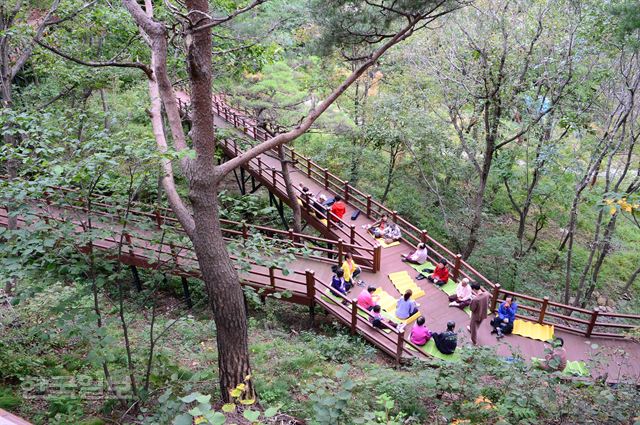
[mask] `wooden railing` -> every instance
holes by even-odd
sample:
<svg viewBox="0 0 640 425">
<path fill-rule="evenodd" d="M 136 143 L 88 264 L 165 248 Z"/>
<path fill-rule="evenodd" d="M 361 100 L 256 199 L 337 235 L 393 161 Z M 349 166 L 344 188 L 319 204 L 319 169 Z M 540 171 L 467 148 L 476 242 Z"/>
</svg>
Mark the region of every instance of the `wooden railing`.
<svg viewBox="0 0 640 425">
<path fill-rule="evenodd" d="M 420 229 L 394 211 L 375 200 L 369 195 L 352 186 L 349 182 L 341 179 L 316 163 L 309 158 L 298 153 L 285 144 L 285 156 L 299 170 L 326 190 L 336 195 L 341 195 L 345 201 L 359 209 L 369 218 L 376 221 L 385 214 L 402 228 L 404 241 L 414 246 L 421 242 L 428 244 L 431 261 L 446 260 L 452 267 L 452 278 L 457 281 L 465 277 L 484 286 L 486 290 L 492 293 L 492 310 L 495 310 L 498 300 L 509 295 L 515 296 L 520 300 L 520 304 L 521 316 L 545 324 L 551 324 L 560 329 L 590 337 L 594 336 L 620 338 L 631 330 L 640 328 L 640 315 L 609 313 L 600 312 L 596 309 L 590 310 L 551 301 L 546 297 L 541 299 L 523 294 L 507 291 L 491 281 L 464 260 L 459 253 L 455 253 L 430 236 L 425 229 Z M 224 96 L 214 96 L 214 112 L 252 139 L 262 142 L 274 137 L 272 133 L 255 125 L 255 121 L 249 117 L 250 113 L 237 106 L 226 105 Z M 240 153 L 235 142 L 224 141 L 224 144 L 234 143 L 236 154 Z M 609 329 L 608 333 L 599 328 Z"/>
<path fill-rule="evenodd" d="M 264 297 L 274 293 L 288 293 L 289 297 L 279 297 L 282 300 L 310 306 L 317 304 L 322 306 L 350 329 L 353 334 L 359 333 L 377 347 L 395 359 L 398 363 L 404 358 L 418 355 L 427 356 L 420 347 L 415 346 L 407 339 L 404 331 L 400 332 L 392 328 L 388 334 L 372 327 L 369 320 L 371 314 L 357 305 L 357 300 L 348 298 L 341 294 L 336 295 L 343 303 L 328 301 L 325 295 L 329 293 L 330 285 L 316 278 L 314 271 L 308 269 L 304 271 L 294 270 L 286 274 L 279 268 L 253 265 L 249 271 L 239 270 L 241 283 L 259 291 L 259 295 Z M 97 249 L 108 251 L 107 255 L 126 264 L 158 270 L 178 276 L 201 278 L 194 252 L 190 247 L 174 242 L 167 243 L 145 236 L 143 232 L 133 229 L 123 231 L 121 226 L 119 229 L 109 228 L 101 228 L 109 231 L 108 235 L 94 238 L 89 242 L 83 239 L 83 252 Z M 38 211 L 31 214 L 35 217 L 74 225 L 76 233 L 82 233 L 90 230 L 84 223 L 63 218 L 57 214 L 45 215 Z M 0 207 L 0 221 L 6 225 L 7 211 Z M 21 218 L 20 227 L 27 226 L 31 223 Z M 92 210 L 90 214 L 96 214 L 95 218 L 104 217 L 97 211 Z M 414 346 L 414 352 L 407 351 L 407 346 Z M 100 230 L 100 220 L 96 220 L 95 224 Z M 67 233 L 67 237 L 71 237 L 73 233 Z"/>
<path fill-rule="evenodd" d="M 273 228 L 229 220 L 221 219 L 222 231 L 226 240 L 237 239 L 248 239 L 250 235 L 254 233 L 261 234 L 265 239 L 280 243 L 284 243 L 291 247 L 311 249 L 312 253 L 308 257 L 315 260 L 340 265 L 346 253 L 351 253 L 354 259 L 363 269 L 374 272 L 380 270 L 380 253 L 381 249 L 380 245 L 364 247 L 343 241 L 339 238 L 337 241 L 301 233 L 295 233 L 291 228 L 287 231 Z M 128 221 L 142 228 L 151 224 L 158 228 L 168 225 L 177 233 L 185 234 L 178 221 L 168 209 L 160 208 L 140 203 L 133 203 L 132 207 L 128 209 Z M 46 206 L 78 211 L 86 213 L 85 200 L 80 197 L 78 192 L 72 189 L 60 187 L 50 186 L 43 201 Z M 109 218 L 113 222 L 122 221 L 128 208 L 107 203 L 108 198 L 98 194 L 92 195 L 91 206 L 93 215 Z M 54 192 L 62 193 L 66 196 L 62 202 L 56 201 Z M 326 254 L 324 258 L 316 253 Z"/>
</svg>

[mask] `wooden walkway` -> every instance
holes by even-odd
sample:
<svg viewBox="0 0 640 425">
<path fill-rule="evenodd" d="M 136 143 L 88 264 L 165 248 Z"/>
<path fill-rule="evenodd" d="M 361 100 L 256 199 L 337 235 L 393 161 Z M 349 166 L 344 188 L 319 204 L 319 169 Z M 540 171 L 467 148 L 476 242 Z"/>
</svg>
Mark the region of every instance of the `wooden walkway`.
<svg viewBox="0 0 640 425">
<path fill-rule="evenodd" d="M 312 307 L 319 305 L 349 328 L 398 361 L 414 357 L 426 359 L 431 357 L 408 341 L 409 326 L 405 332 L 392 331 L 385 333 L 371 327 L 367 319 L 369 313 L 358 308 L 354 300 L 361 288 L 354 288 L 343 304 L 330 301 L 324 296 L 331 281 L 330 263 L 337 263 L 346 251 L 355 252 L 358 258 L 366 267 L 362 277 L 369 284 L 383 289 L 396 298 L 401 295 L 387 277 L 391 272 L 406 271 L 414 278 L 417 272 L 400 260 L 400 254 L 413 251 L 416 235 L 401 218 L 392 213 L 392 219 L 403 224 L 406 236 L 397 247 L 381 248 L 362 227 L 387 210 L 368 196 L 345 184 L 289 149 L 289 158 L 294 164 L 292 178 L 296 186 L 300 183 L 310 188 L 313 193 L 342 194 L 348 202 L 347 221 L 340 226 L 319 220 L 304 207 L 304 219 L 324 236 L 317 238 L 264 227 L 252 227 L 250 231 L 261 232 L 282 239 L 288 237 L 291 244 L 333 242 L 333 247 L 323 249 L 333 260 L 319 255 L 312 258 L 298 258 L 291 266 L 295 273 L 286 277 L 280 270 L 254 266 L 249 273 L 241 275 L 243 284 L 269 292 L 289 290 L 293 296 L 284 300 Z M 128 231 L 123 234 L 121 209 L 109 203 L 108 198 L 97 197 L 92 203 L 95 209 L 90 212 L 85 211 L 81 204 L 73 204 L 73 191 L 61 188 L 52 189 L 66 192 L 64 204 L 51 203 L 48 198 L 33 204 L 32 213 L 37 219 L 69 222 L 78 234 L 87 230 L 86 216 L 93 216 L 94 226 L 100 226 L 107 235 L 93 240 L 92 248 L 103 249 L 116 258 L 121 239 L 124 243 L 119 260 L 126 264 L 160 270 L 180 276 L 200 277 L 192 247 L 165 241 L 159 238 L 160 228 L 169 225 L 176 232 L 182 231 L 170 213 L 140 206 L 130 212 Z M 590 339 L 571 331 L 562 330 L 558 323 L 555 334 L 564 338 L 569 360 L 588 360 L 592 354 L 591 342 L 607 350 L 623 350 L 629 358 L 620 362 L 610 361 L 594 372 L 609 374 L 610 379 L 619 380 L 622 374 L 636 378 L 640 376 L 640 345 L 629 340 L 598 337 L 595 331 Z M 449 307 L 446 295 L 440 289 L 424 281 L 415 281 L 426 294 L 417 301 L 431 331 L 443 331 L 448 320 L 456 321 L 461 346 L 469 343 L 469 333 L 465 330 L 470 318 L 464 311 Z M 289 202 L 280 170 L 280 162 L 271 152 L 248 163 L 244 170 L 284 202 Z M 497 345 L 498 354 L 510 356 L 513 349 L 526 358 L 543 356 L 543 342 L 512 335 L 499 342 L 490 333 L 489 319 L 480 328 L 479 341 L 481 345 Z M 484 278 L 470 266 L 456 258 L 444 246 L 429 238 L 423 230 L 419 236 L 429 243 L 432 262 L 449 254 L 449 261 L 455 264 L 455 277 L 473 276 L 491 290 L 494 300 L 507 293 Z M 216 125 L 225 126 L 232 125 L 251 137 L 257 136 L 261 130 L 253 127 L 250 120 L 239 118 L 235 110 L 229 108 L 228 112 L 217 110 Z M 228 236 L 238 238 L 246 237 L 249 230 L 245 224 L 228 222 Z M 545 311 L 549 317 L 563 318 L 562 314 L 549 312 L 555 303 L 545 300 L 542 310 L 524 306 L 525 311 L 538 312 L 546 324 Z M 226 140 L 220 144 L 227 157 L 239 156 L 245 146 Z M 7 211 L 0 208 L 0 225 L 7 226 Z M 355 208 L 364 211 L 355 221 L 348 220 Z M 22 219 L 21 226 L 30 225 Z M 594 330 L 595 321 L 588 327 Z"/>
<path fill-rule="evenodd" d="M 315 170 L 309 159 L 297 154 L 291 149 L 287 149 L 288 157 L 295 167 L 290 167 L 293 184 L 307 186 L 313 194 L 323 193 L 329 196 L 340 194 L 347 200 L 348 206 L 343 227 L 325 229 L 313 220 L 309 222 L 325 234 L 333 232 L 332 236 L 367 246 L 376 245 L 375 241 L 362 226 L 373 223 L 376 216 L 386 212 L 394 220 L 394 213 L 382 210 L 369 196 L 328 175 L 326 168 Z M 621 373 L 636 379 L 640 378 L 640 344 L 631 340 L 600 337 L 596 335 L 613 335 L 593 329 L 590 339 L 578 334 L 568 325 L 564 326 L 560 320 L 555 326 L 555 335 L 564 338 L 569 360 L 587 361 L 608 352 L 618 360 L 606 362 L 598 373 L 608 373 L 609 377 L 618 380 Z M 470 343 L 470 336 L 466 328 L 469 322 L 469 315 L 457 308 L 449 307 L 447 295 L 434 285 L 416 280 L 420 288 L 427 294 L 419 300 L 421 312 L 426 319 L 427 325 L 432 331 L 443 331 L 449 319 L 455 321 L 463 343 Z M 382 288 L 390 294 L 400 297 L 399 291 L 393 286 L 388 277 L 391 272 L 406 271 L 414 278 L 417 274 L 414 269 L 401 261 L 400 253 L 412 252 L 415 246 L 406 235 L 398 246 L 382 249 L 378 273 L 364 273 L 363 278 L 369 284 Z M 513 352 L 517 352 L 527 359 L 544 356 L 544 342 L 515 335 L 511 335 L 499 341 L 490 332 L 489 317 L 481 326 L 478 338 L 479 345 L 497 346 L 498 353 L 505 356 L 511 356 Z M 289 202 L 284 187 L 281 170 L 281 164 L 274 151 L 258 157 L 244 168 L 285 202 Z M 259 140 L 270 136 L 261 134 L 264 130 L 252 126 L 253 122 L 238 110 L 226 104 L 221 97 L 216 97 L 214 105 L 216 124 L 221 127 L 235 127 L 251 138 Z M 329 267 L 322 267 L 312 261 L 301 259 L 296 262 L 296 269 L 309 268 L 315 270 L 316 279 L 329 283 L 332 275 Z M 230 139 L 220 142 L 227 156 L 231 157 L 242 154 L 243 148 Z M 435 248 L 451 252 L 429 237 L 431 262 L 444 257 Z M 520 302 L 520 317 L 530 319 L 532 314 L 539 313 L 540 309 L 533 308 Z M 485 284 L 489 282 L 478 278 L 479 273 L 468 266 L 476 275 L 459 270 L 458 278 L 465 276 Z M 554 303 L 546 299 L 540 299 L 549 315 L 564 318 L 563 314 L 549 312 Z M 636 322 L 632 325 L 621 325 L 629 329 L 640 325 L 639 316 L 621 315 Z M 363 211 L 355 221 L 347 220 L 356 209 Z M 572 318 L 587 328 L 590 321 L 576 317 Z M 362 288 L 354 288 L 348 296 L 355 297 Z M 592 311 L 576 309 L 580 313 L 591 315 Z M 447 260 L 452 264 L 456 263 L 455 256 Z M 622 359 L 619 350 L 623 350 L 627 359 Z M 501 296 L 509 292 L 500 290 Z M 597 344 L 597 349 L 592 348 L 592 344 Z M 356 236 L 349 236 L 355 230 Z"/>
</svg>

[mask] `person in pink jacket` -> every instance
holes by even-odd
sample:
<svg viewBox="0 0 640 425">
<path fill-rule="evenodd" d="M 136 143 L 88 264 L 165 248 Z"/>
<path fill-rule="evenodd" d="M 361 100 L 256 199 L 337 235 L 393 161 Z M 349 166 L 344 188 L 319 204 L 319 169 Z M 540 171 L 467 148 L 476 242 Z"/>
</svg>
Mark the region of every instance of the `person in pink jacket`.
<svg viewBox="0 0 640 425">
<path fill-rule="evenodd" d="M 425 322 L 425 318 L 422 316 L 417 319 L 417 322 L 412 329 L 410 335 L 410 340 L 413 344 L 421 346 L 425 345 L 431 338 L 431 334 L 430 330 L 426 327 Z"/>
</svg>

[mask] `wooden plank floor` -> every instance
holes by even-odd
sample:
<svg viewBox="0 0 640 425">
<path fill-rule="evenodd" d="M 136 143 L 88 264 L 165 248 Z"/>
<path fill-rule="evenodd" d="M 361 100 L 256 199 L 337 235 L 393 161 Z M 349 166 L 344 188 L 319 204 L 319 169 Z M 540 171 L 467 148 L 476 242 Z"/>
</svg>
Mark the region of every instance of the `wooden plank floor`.
<svg viewBox="0 0 640 425">
<path fill-rule="evenodd" d="M 600 352 L 613 352 L 619 349 L 623 350 L 629 358 L 621 359 L 619 366 L 616 361 L 605 362 L 599 372 L 608 373 L 610 377 L 617 377 L 622 374 L 636 378 L 640 377 L 640 344 L 629 340 L 601 338 L 595 337 L 590 339 L 568 332 L 556 330 L 555 335 L 564 338 L 569 360 L 588 360 L 601 355 L 591 347 L 593 343 L 598 344 Z M 434 285 L 425 280 L 419 281 L 414 279 L 421 289 L 427 294 L 418 300 L 420 304 L 419 308 L 426 320 L 427 326 L 433 331 L 440 332 L 446 328 L 446 323 L 451 320 L 455 320 L 462 345 L 470 345 L 470 335 L 466 328 L 469 323 L 469 315 L 457 308 L 449 307 L 447 295 Z M 496 346 L 499 354 L 510 358 L 515 351 L 527 359 L 544 356 L 544 342 L 515 335 L 510 335 L 498 341 L 491 333 L 490 316 L 481 326 L 478 337 L 478 345 Z M 397 297 L 401 295 L 387 277 L 391 272 L 406 271 L 415 279 L 416 271 L 401 261 L 400 254 L 411 252 L 414 248 L 404 241 L 398 246 L 382 249 L 381 270 L 377 273 L 364 273 L 363 278 L 367 283 L 377 287 L 381 287 L 390 294 Z M 329 265 L 305 259 L 298 259 L 295 264 L 295 269 L 302 270 L 306 268 L 314 270 L 317 278 L 329 283 L 332 275 Z M 331 197 L 330 193 L 308 176 L 297 168 L 291 167 L 291 178 L 295 186 L 301 183 L 309 188 L 312 193 L 317 194 L 323 193 Z M 347 205 L 346 220 L 356 226 L 356 231 L 363 238 L 368 238 L 373 244 L 374 240 L 362 226 L 374 222 L 363 213 L 354 221 L 348 220 L 356 208 L 352 205 Z M 281 170 L 281 163 L 273 154 L 264 154 L 260 156 L 262 163 L 277 170 Z M 233 127 L 216 114 L 216 125 L 223 127 Z M 363 288 L 355 288 L 350 291 L 349 297 L 356 297 Z"/>
</svg>

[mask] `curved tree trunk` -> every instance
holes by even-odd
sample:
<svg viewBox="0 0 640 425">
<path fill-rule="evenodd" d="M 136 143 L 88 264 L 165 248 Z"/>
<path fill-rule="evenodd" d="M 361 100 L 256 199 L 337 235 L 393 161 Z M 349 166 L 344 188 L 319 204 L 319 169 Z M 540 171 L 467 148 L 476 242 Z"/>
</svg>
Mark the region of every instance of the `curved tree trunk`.
<svg viewBox="0 0 640 425">
<path fill-rule="evenodd" d="M 193 209 L 194 232 L 191 237 L 216 323 L 220 390 L 223 401 L 231 401 L 229 392 L 239 384 L 246 382 L 246 391 L 241 398 L 248 399 L 255 399 L 255 392 L 252 383 L 247 379 L 251 374 L 249 357 L 246 313 L 243 292 L 239 282 L 239 277 L 227 250 L 220 227 L 218 199 L 218 185 L 221 178 L 215 171 L 215 139 L 212 100 L 212 66 L 211 47 L 212 43 L 211 30 L 194 32 L 187 40 L 187 63 L 191 86 L 193 114 L 193 123 L 191 134 L 196 156 L 191 172 L 189 196 Z M 209 11 L 208 0 L 190 0 L 186 2 L 190 13 L 207 15 Z"/>
<path fill-rule="evenodd" d="M 284 146 L 280 145 L 278 148 L 278 153 L 281 164 L 283 176 L 287 194 L 289 198 L 293 214 L 293 220 L 292 227 L 295 233 L 302 233 L 302 224 L 301 209 L 295 189 L 292 184 L 290 175 L 289 164 L 285 154 Z"/>
</svg>

